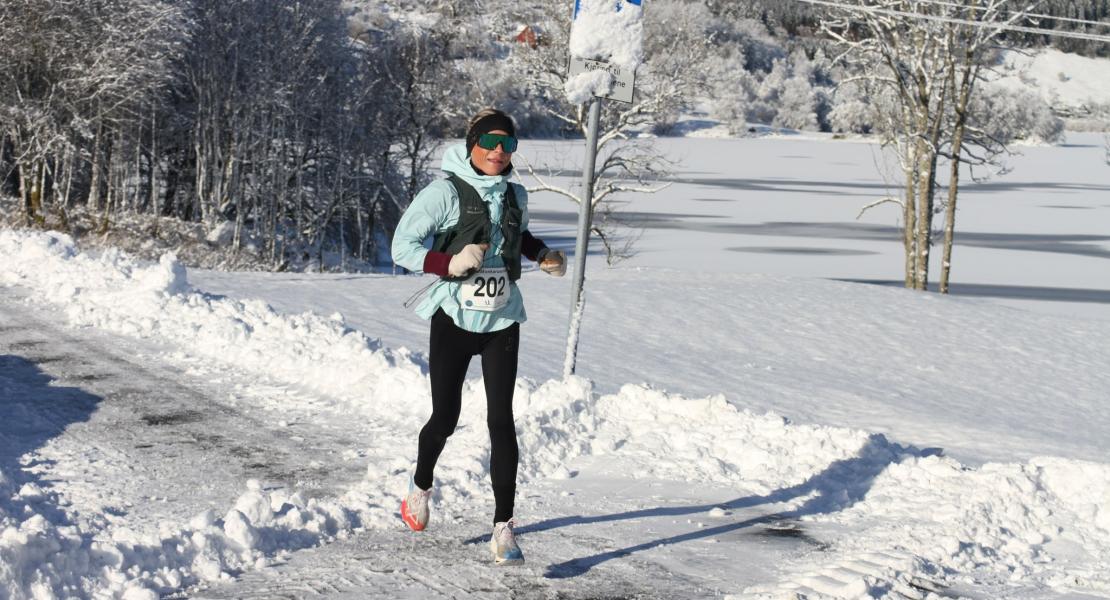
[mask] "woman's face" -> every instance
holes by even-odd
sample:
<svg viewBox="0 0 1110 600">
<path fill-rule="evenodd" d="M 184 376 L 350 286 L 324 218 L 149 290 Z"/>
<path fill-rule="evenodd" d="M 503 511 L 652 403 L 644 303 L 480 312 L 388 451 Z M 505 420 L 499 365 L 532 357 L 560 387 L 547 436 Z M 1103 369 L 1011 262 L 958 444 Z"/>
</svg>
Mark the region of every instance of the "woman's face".
<svg viewBox="0 0 1110 600">
<path fill-rule="evenodd" d="M 502 145 L 499 144 L 495 149 L 489 151 L 475 144 L 471 151 L 471 160 L 474 166 L 485 175 L 490 176 L 499 175 L 510 164 L 512 153 L 505 152 Z M 509 135 L 507 131 L 501 130 L 494 130 L 488 133 L 504 135 Z"/>
</svg>

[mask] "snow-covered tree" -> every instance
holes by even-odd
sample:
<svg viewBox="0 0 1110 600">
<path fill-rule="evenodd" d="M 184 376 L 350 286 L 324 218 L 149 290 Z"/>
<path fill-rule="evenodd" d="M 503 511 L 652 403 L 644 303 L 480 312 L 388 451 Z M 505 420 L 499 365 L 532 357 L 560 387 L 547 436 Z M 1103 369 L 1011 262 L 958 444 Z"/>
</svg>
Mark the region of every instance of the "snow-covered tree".
<svg viewBox="0 0 1110 600">
<path fill-rule="evenodd" d="M 436 2 L 400 12 L 378 5 L 365 11 L 371 18 L 346 20 L 354 11 L 340 0 L 302 1 L 212 0 L 13 0 L 0 3 L 0 187 L 21 198 L 28 221 L 78 232 L 95 229 L 106 232 L 141 214 L 149 220 L 152 237 L 157 238 L 162 217 L 203 224 L 199 239 L 227 245 L 230 263 L 242 248 L 280 268 L 288 261 L 319 265 L 325 255 L 374 259 L 376 245 L 388 234 L 412 192 L 424 182 L 427 157 L 452 120 L 465 112 L 468 84 L 453 68 L 457 57 L 486 51 L 497 44 L 479 22 L 445 22 L 437 29 L 437 16 L 476 11 L 467 3 Z"/>
<path fill-rule="evenodd" d="M 944 127 L 946 147 L 940 150 L 949 161 L 949 181 L 945 206 L 944 242 L 939 287 L 940 293 L 948 293 L 953 251 L 958 195 L 962 164 L 974 166 L 992 163 L 996 157 L 1006 151 L 1006 145 L 1014 138 L 1001 136 L 996 129 L 994 136 L 987 129 L 992 123 L 1005 122 L 1006 115 L 991 112 L 983 113 L 976 119 L 971 107 L 986 83 L 985 71 L 994 61 L 997 49 L 997 41 L 1007 26 L 1022 22 L 1028 13 L 1042 3 L 1033 2 L 1014 12 L 1006 0 L 973 0 L 966 4 L 947 7 L 946 17 L 953 19 L 945 23 L 945 67 L 950 83 L 951 109 Z M 1046 130 L 1045 134 L 1054 137 L 1059 136 L 1059 130 L 1054 134 Z"/>
<path fill-rule="evenodd" d="M 709 75 L 710 85 L 710 98 L 709 103 L 710 115 L 725 124 L 733 135 L 742 134 L 747 128 L 748 115 L 752 110 L 752 103 L 758 83 L 754 76 L 745 69 L 745 58 L 742 48 L 737 46 L 724 50 L 709 58 L 706 63 L 705 68 Z"/>
<path fill-rule="evenodd" d="M 752 111 L 754 119 L 778 127 L 802 130 L 817 130 L 826 122 L 829 111 L 829 95 L 819 81 L 825 79 L 822 65 L 808 58 L 802 49 L 798 48 L 788 57 L 776 59 L 770 72 L 762 80 L 758 88 Z"/>
<path fill-rule="evenodd" d="M 984 87 L 984 93 L 974 96 L 970 108 L 969 120 L 977 125 L 987 138 L 1007 143 L 1014 140 L 1022 140 L 1039 143 L 1058 143 L 1064 140 L 1064 121 L 1054 114 L 1050 106 L 1036 92 L 1023 88 L 1016 89 L 987 83 Z"/>
<path fill-rule="evenodd" d="M 846 133 L 867 134 L 872 132 L 874 123 L 876 119 L 876 112 L 882 110 L 878 105 L 885 102 L 890 102 L 890 98 L 872 94 L 881 90 L 867 85 L 863 85 L 856 81 L 849 80 L 836 86 L 833 92 L 832 107 L 829 116 L 830 129 L 835 132 Z"/>
<path fill-rule="evenodd" d="M 943 37 L 936 22 L 871 11 L 877 5 L 863 0 L 849 3 L 861 9 L 831 9 L 831 18 L 822 25 L 845 49 L 844 57 L 860 76 L 853 82 L 866 87 L 870 95 L 887 86 L 892 87 L 898 101 L 889 113 L 883 113 L 880 129 L 886 144 L 894 148 L 900 160 L 904 178 L 905 191 L 900 203 L 902 207 L 905 255 L 905 285 L 918 289 L 926 289 L 937 161 L 948 94 L 948 79 L 945 74 Z M 886 0 L 877 4 L 882 9 L 926 13 L 937 9 L 924 2 Z"/>
<path fill-rule="evenodd" d="M 41 223 L 44 203 L 59 199 L 62 210 L 88 174 L 92 190 L 106 189 L 108 200 L 125 201 L 120 189 L 100 184 L 107 175 L 105 156 L 113 152 L 126 151 L 127 157 L 116 157 L 132 166 L 142 160 L 139 142 L 157 96 L 170 78 L 169 65 L 179 51 L 185 23 L 180 6 L 155 0 L 134 0 L 124 3 L 105 0 L 78 2 L 11 0 L 0 4 L 0 133 L 11 150 L 27 220 Z"/>
<path fill-rule="evenodd" d="M 781 0 L 706 0 L 706 3 L 714 13 L 723 19 L 732 20 L 747 19 L 756 20 L 769 30 L 780 31 L 793 35 L 805 32 L 815 27 L 818 20 L 818 10 L 802 2 L 785 2 Z"/>
<path fill-rule="evenodd" d="M 895 102 L 876 104 L 874 127 L 898 156 L 903 173 L 903 197 L 882 199 L 901 205 L 905 259 L 905 286 L 924 291 L 927 287 L 936 200 L 938 161 L 944 155 L 951 159 L 947 204 L 945 259 L 942 264 L 942 290 L 947 289 L 961 161 L 977 161 L 976 147 L 995 154 L 997 141 L 987 137 L 969 120 L 971 102 L 979 88 L 993 45 L 1007 24 L 1021 20 L 1025 12 L 1010 12 L 1006 0 L 972 0 L 967 3 L 945 3 L 928 0 L 847 0 L 842 7 L 829 8 L 821 28 L 839 44 L 851 77 L 841 83 L 859 86 L 868 97 L 892 98 Z"/>
<path fill-rule="evenodd" d="M 384 103 L 382 107 L 395 128 L 398 150 L 406 165 L 406 175 L 403 182 L 402 203 L 406 206 L 427 182 L 427 168 L 432 154 L 438 146 L 437 139 L 447 132 L 453 122 L 464 122 L 469 113 L 456 100 L 461 85 L 452 85 L 452 81 L 457 75 L 452 67 L 450 50 L 454 35 L 451 25 L 442 22 L 430 28 L 418 28 L 397 24 L 390 28 L 378 53 L 372 57 L 371 67 L 376 77 L 381 79 L 386 97 L 397 98 L 396 102 Z"/>
<path fill-rule="evenodd" d="M 347 102 L 352 74 L 357 72 L 347 45 L 347 29 L 337 0 L 316 3 L 195 0 L 194 17 L 196 24 L 184 70 L 187 82 L 182 103 L 194 118 L 191 131 L 193 175 L 192 196 L 178 197 L 180 215 L 201 221 L 212 230 L 228 219 L 235 223 L 235 247 L 239 246 L 244 227 L 263 238 L 272 257 L 280 261 L 286 237 L 300 248 L 301 257 L 319 257 L 346 202 L 347 184 L 365 161 L 350 162 L 355 123 L 349 122 L 357 107 Z"/>
<path fill-rule="evenodd" d="M 720 34 L 715 18 L 702 2 L 689 0 L 655 0 L 644 14 L 644 42 L 645 66 L 638 74 L 637 86 L 645 98 L 652 101 L 651 127 L 656 133 L 666 133 L 672 129 L 681 114 L 689 110 L 695 100 L 706 95 L 711 88 L 708 72 L 702 67 L 714 53 L 714 47 Z"/>
</svg>

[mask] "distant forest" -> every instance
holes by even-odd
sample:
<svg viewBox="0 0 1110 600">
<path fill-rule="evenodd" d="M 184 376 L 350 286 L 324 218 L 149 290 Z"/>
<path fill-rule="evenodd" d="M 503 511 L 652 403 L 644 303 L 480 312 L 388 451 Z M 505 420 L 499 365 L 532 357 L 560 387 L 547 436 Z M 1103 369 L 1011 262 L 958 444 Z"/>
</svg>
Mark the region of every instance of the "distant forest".
<svg viewBox="0 0 1110 600">
<path fill-rule="evenodd" d="M 806 34 L 815 30 L 821 14 L 821 8 L 794 0 L 707 0 L 707 4 L 714 13 L 725 18 L 751 18 L 761 20 L 772 32 L 781 31 L 789 35 Z M 1110 35 L 1110 0 L 1033 0 L 1021 3 L 1022 7 L 1032 5 L 1034 13 L 1065 19 L 1106 22 L 1104 26 L 1094 26 L 1049 18 L 1026 22 L 1026 26 L 1056 30 Z M 1051 47 L 1088 56 L 1110 57 L 1110 44 L 1101 42 L 1042 35 L 1019 33 L 1006 36 L 1011 42 L 1030 47 Z"/>
</svg>

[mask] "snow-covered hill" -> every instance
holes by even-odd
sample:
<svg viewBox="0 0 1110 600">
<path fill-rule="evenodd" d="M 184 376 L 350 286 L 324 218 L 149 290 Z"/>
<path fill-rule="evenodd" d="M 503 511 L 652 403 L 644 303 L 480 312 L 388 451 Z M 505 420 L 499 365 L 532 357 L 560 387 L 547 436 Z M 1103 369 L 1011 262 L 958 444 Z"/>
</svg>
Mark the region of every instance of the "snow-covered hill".
<svg viewBox="0 0 1110 600">
<path fill-rule="evenodd" d="M 1002 58 L 993 75 L 998 85 L 1012 89 L 1033 91 L 1057 112 L 1070 118 L 1073 125 L 1086 121 L 1088 125 L 1104 130 L 1110 122 L 1110 61 L 1104 58 L 1086 57 L 1049 48 L 1036 51 L 1008 51 L 1003 53 Z"/>
</svg>

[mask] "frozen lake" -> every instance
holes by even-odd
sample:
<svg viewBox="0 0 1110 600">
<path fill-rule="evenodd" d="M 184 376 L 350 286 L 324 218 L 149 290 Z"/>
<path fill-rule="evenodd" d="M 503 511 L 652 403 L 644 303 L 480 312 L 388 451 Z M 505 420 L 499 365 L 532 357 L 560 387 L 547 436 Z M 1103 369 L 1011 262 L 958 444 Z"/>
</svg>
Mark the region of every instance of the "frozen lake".
<svg viewBox="0 0 1110 600">
<path fill-rule="evenodd" d="M 617 216 L 630 226 L 624 233 L 643 232 L 634 255 L 619 267 L 661 267 L 735 273 L 753 273 L 847 280 L 902 286 L 901 207 L 884 203 L 859 216 L 862 208 L 883 197 L 899 195 L 897 166 L 873 143 L 797 136 L 741 139 L 660 138 L 665 153 L 676 162 L 671 186 L 655 194 L 625 194 L 614 198 L 620 205 Z M 960 196 L 951 285 L 952 295 L 991 298 L 1009 304 L 1051 313 L 1110 318 L 1110 171 L 1100 134 L 1072 133 L 1063 145 L 1021 147 L 1006 161 L 1011 171 L 977 183 L 965 176 Z M 551 192 L 538 192 L 531 200 L 533 232 L 572 251 L 577 220 L 575 204 Z M 561 174 L 550 181 L 578 187 L 583 142 L 526 141 L 520 153 L 534 164 L 554 166 Z M 938 280 L 941 246 L 934 246 L 930 275 L 933 285 Z M 530 187 L 536 182 L 521 168 L 520 178 Z"/>
</svg>

